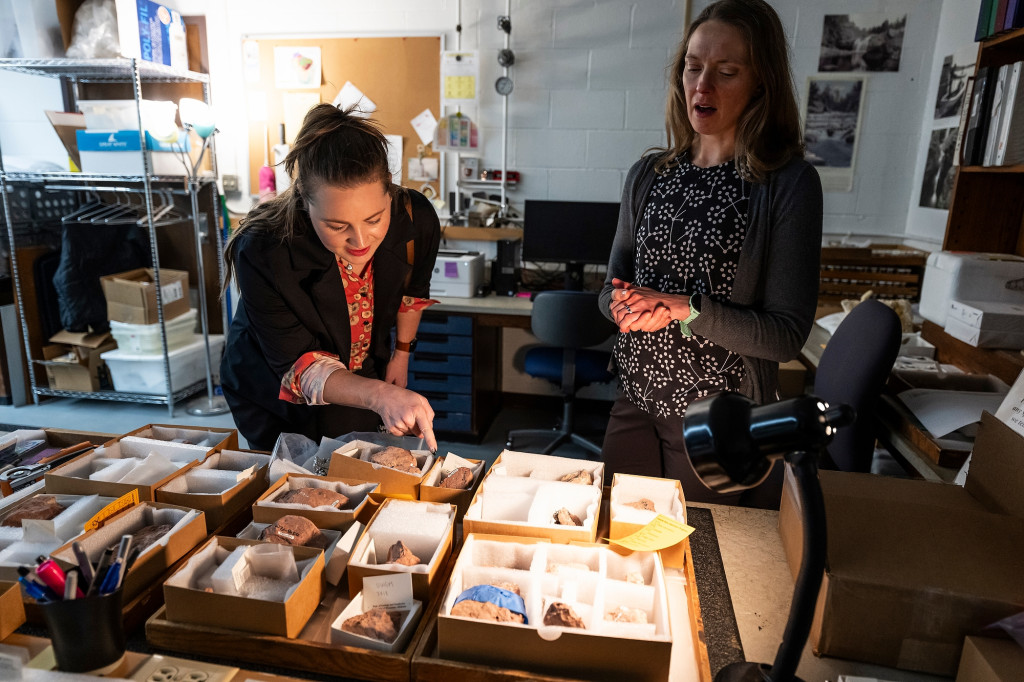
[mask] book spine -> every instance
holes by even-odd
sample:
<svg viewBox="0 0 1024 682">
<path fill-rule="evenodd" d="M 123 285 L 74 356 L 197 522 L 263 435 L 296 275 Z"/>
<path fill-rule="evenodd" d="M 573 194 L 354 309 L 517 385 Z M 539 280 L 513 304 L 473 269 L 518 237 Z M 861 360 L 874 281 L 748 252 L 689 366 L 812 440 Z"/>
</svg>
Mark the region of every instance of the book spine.
<svg viewBox="0 0 1024 682">
<path fill-rule="evenodd" d="M 994 6 L 995 0 L 982 0 L 979 10 L 979 13 L 975 36 L 975 41 L 978 42 L 984 39 L 988 35 L 987 31 L 989 22 L 989 16 Z"/>
<path fill-rule="evenodd" d="M 968 128 L 968 120 L 973 97 L 973 89 L 974 81 L 973 78 L 968 81 L 961 104 L 957 136 L 954 152 L 953 161 L 954 165 L 961 165 L 961 151 L 966 139 Z"/>
<path fill-rule="evenodd" d="M 998 33 L 1003 31 L 1003 26 L 1007 12 L 1008 6 L 1008 0 L 998 0 L 995 21 L 993 25 L 993 33 Z"/>
<path fill-rule="evenodd" d="M 1003 144 L 1003 152 L 1002 165 L 1014 165 L 1024 163 L 1024 86 L 1020 82 L 1024 77 L 1024 62 L 1019 62 L 1014 66 L 1019 68 L 1020 72 L 1017 85 L 1017 92 L 1013 107 L 1007 114 L 1008 119 Z"/>
<path fill-rule="evenodd" d="M 999 69 L 995 79 L 993 90 L 993 98 L 988 123 L 988 133 L 985 148 L 983 166 L 994 166 L 996 148 L 997 146 L 1008 72 L 1010 65 L 1003 65 Z"/>
<path fill-rule="evenodd" d="M 1001 0 L 997 0 L 993 4 L 989 17 L 989 24 L 988 24 L 986 37 L 993 36 L 996 32 L 996 21 L 998 9 L 998 2 Z"/>
<path fill-rule="evenodd" d="M 970 166 L 978 165 L 981 161 L 979 152 L 983 147 L 980 141 L 985 139 L 985 125 L 991 100 L 991 81 L 989 67 L 978 67 L 974 80 L 974 85 L 972 93 L 971 110 L 964 145 L 964 164 Z"/>
<path fill-rule="evenodd" d="M 1003 105 L 1003 113 L 1001 117 L 1000 130 L 994 164 L 998 166 L 1003 165 L 1006 151 L 1007 139 L 1017 106 L 1016 101 L 1018 97 L 1018 85 L 1021 74 L 1022 62 L 1018 61 L 1011 66 L 1007 80 Z"/>
<path fill-rule="evenodd" d="M 1019 5 L 1019 0 L 1009 0 L 1006 13 L 1002 27 L 1003 31 L 1011 30 L 1016 27 L 1014 21 Z"/>
</svg>

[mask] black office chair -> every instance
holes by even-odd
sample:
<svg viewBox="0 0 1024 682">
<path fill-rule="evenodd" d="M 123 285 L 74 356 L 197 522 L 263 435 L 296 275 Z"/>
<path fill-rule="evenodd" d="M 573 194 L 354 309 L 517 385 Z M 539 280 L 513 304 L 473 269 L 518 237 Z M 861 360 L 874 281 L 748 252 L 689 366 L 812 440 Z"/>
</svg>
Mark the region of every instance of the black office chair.
<svg viewBox="0 0 1024 682">
<path fill-rule="evenodd" d="M 856 421 L 850 426 L 840 429 L 828 448 L 828 452 L 839 471 L 870 472 L 875 441 L 874 408 L 899 351 L 902 330 L 898 314 L 878 300 L 868 300 L 859 304 L 844 318 L 827 344 L 818 365 L 814 383 L 814 394 L 832 404 L 846 403 L 856 410 Z"/>
<path fill-rule="evenodd" d="M 552 429 L 522 429 L 509 431 L 506 446 L 512 449 L 515 438 L 556 436 L 543 450 L 543 454 L 549 454 L 562 445 L 570 441 L 590 452 L 599 455 L 601 450 L 599 446 L 574 432 L 574 400 L 577 389 L 592 383 L 609 381 L 613 376 L 607 369 L 611 353 L 588 349 L 607 340 L 618 329 L 598 310 L 598 295 L 592 292 L 570 291 L 545 291 L 537 294 L 534 300 L 531 318 L 532 331 L 537 338 L 549 346 L 530 349 L 525 356 L 525 371 L 532 376 L 546 379 L 560 385 L 563 398 L 563 414 L 560 426 Z"/>
</svg>

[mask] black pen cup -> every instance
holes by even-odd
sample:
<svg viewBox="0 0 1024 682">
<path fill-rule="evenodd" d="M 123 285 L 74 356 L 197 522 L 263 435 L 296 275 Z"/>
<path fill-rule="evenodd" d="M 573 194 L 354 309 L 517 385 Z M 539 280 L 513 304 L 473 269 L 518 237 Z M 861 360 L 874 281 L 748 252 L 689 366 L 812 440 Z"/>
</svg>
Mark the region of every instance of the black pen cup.
<svg viewBox="0 0 1024 682">
<path fill-rule="evenodd" d="M 58 671 L 78 673 L 99 672 L 111 669 L 123 658 L 126 648 L 122 614 L 122 590 L 118 589 L 110 594 L 63 601 L 56 601 L 40 604 L 51 638 Z"/>
</svg>

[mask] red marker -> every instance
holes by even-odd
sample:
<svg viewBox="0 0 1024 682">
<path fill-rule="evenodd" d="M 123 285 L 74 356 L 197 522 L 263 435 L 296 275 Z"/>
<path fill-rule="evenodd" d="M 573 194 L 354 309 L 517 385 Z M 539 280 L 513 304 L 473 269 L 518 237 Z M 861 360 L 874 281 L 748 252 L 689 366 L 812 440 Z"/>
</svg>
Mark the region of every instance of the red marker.
<svg viewBox="0 0 1024 682">
<path fill-rule="evenodd" d="M 64 595 L 65 591 L 66 576 L 57 563 L 51 559 L 41 556 L 37 558 L 37 563 L 35 571 L 40 580 L 50 588 L 56 595 Z M 76 588 L 76 594 L 79 599 L 85 596 L 81 588 Z"/>
</svg>

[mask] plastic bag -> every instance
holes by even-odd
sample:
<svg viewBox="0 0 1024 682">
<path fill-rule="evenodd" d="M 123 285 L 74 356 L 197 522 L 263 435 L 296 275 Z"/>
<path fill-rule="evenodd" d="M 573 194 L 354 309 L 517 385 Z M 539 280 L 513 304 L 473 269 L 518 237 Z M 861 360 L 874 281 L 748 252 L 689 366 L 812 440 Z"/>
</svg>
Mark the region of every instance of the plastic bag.
<svg viewBox="0 0 1024 682">
<path fill-rule="evenodd" d="M 69 58 L 108 58 L 120 56 L 120 49 L 115 4 L 114 0 L 85 0 L 75 14 L 72 39 L 66 53 Z"/>
</svg>

